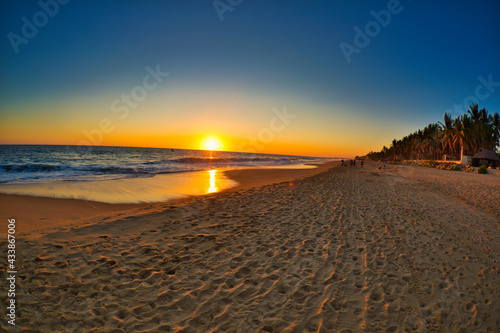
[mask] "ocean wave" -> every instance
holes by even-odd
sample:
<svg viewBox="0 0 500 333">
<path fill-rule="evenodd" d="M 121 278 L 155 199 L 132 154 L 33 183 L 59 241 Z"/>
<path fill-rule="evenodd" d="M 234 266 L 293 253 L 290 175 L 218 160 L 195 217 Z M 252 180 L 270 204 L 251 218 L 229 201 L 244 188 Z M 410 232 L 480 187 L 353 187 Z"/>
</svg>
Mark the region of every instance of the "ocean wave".
<svg viewBox="0 0 500 333">
<path fill-rule="evenodd" d="M 4 164 L 0 165 L 0 171 L 8 173 L 22 173 L 22 172 L 26 173 L 33 172 L 33 173 L 38 172 L 48 172 L 59 171 L 67 168 L 59 165 L 47 164 L 40 164 L 29 163 L 25 164 Z"/>
<path fill-rule="evenodd" d="M 77 172 L 81 172 L 111 174 L 130 174 L 149 173 L 148 171 L 135 168 L 131 167 L 113 166 L 87 166 L 83 167 L 65 166 L 50 164 L 37 164 L 29 163 L 27 164 L 4 164 L 0 165 L 0 171 L 6 173 L 37 173 L 61 171 L 68 172 L 74 171 Z"/>
<path fill-rule="evenodd" d="M 109 166 L 104 167 L 100 166 L 98 167 L 90 167 L 85 171 L 88 171 L 100 173 L 121 174 L 136 174 L 145 173 L 145 174 L 149 173 L 148 171 L 135 168 L 131 167 Z"/>
</svg>

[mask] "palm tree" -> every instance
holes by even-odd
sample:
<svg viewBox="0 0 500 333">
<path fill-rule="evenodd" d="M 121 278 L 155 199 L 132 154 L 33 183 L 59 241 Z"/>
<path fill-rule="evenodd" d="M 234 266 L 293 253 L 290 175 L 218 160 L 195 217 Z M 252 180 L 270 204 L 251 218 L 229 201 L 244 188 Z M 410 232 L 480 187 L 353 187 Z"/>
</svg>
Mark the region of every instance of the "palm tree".
<svg viewBox="0 0 500 333">
<path fill-rule="evenodd" d="M 435 159 L 435 155 L 437 151 L 436 147 L 437 145 L 439 129 L 439 125 L 437 124 L 430 124 L 424 128 L 423 133 L 424 138 L 423 139 L 423 145 L 425 149 L 426 156 Z"/>
<path fill-rule="evenodd" d="M 390 149 L 392 149 L 394 153 L 394 160 L 396 160 L 398 155 L 398 143 L 396 139 L 393 139 Z"/>
<path fill-rule="evenodd" d="M 492 138 L 493 144 L 493 149 L 494 149 L 499 146 L 500 136 L 500 117 L 498 113 L 495 113 L 490 119 L 493 130 Z"/>
<path fill-rule="evenodd" d="M 489 122 L 488 111 L 483 108 L 480 111 L 480 121 L 478 125 L 478 131 L 475 133 L 479 136 L 480 140 L 480 146 L 484 147 L 485 148 L 490 149 L 490 143 L 488 139 L 490 135 L 491 129 L 490 125 L 489 127 Z"/>
<path fill-rule="evenodd" d="M 482 128 L 481 121 L 481 116 L 480 112 L 478 108 L 478 104 L 474 103 L 469 107 L 468 114 L 470 114 L 471 124 L 471 129 L 469 135 L 469 143 L 470 143 L 473 150 L 477 150 L 477 147 L 481 145 L 480 133 Z"/>
<path fill-rule="evenodd" d="M 456 117 L 453 123 L 453 146 L 455 147 L 458 145 L 460 148 L 460 163 L 462 163 L 463 159 L 463 150 L 465 138 L 464 128 L 463 127 L 463 123 L 461 117 Z"/>
<path fill-rule="evenodd" d="M 442 141 L 443 151 L 446 152 L 447 147 L 449 152 L 451 156 L 451 154 L 453 150 L 454 133 L 453 128 L 451 114 L 447 113 L 444 114 L 444 120 L 443 118 L 444 123 L 438 122 L 438 123 L 441 127 L 442 132 L 441 137 Z"/>
</svg>

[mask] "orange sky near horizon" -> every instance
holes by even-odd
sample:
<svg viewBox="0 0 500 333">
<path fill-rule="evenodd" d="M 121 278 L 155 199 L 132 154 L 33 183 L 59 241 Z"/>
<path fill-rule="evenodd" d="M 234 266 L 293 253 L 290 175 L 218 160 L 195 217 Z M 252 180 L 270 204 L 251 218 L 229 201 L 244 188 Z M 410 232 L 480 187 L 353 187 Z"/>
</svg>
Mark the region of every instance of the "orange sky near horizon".
<svg viewBox="0 0 500 333">
<path fill-rule="evenodd" d="M 306 99 L 299 99 L 295 96 L 278 96 L 271 98 L 250 92 L 232 91 L 222 93 L 215 91 L 185 91 L 172 89 L 154 92 L 136 108 L 114 110 L 109 103 L 111 92 L 82 97 L 73 96 L 64 100 L 35 100 L 9 107 L 10 112 L 2 116 L 0 127 L 0 144 L 23 144 L 92 145 L 200 149 L 200 143 L 206 136 L 214 136 L 222 139 L 224 151 L 233 151 L 322 157 L 349 157 L 365 155 L 372 150 L 379 150 L 399 134 L 394 129 L 400 127 L 400 134 L 405 136 L 410 130 L 386 119 L 361 112 L 355 105 L 326 106 Z M 277 99 L 289 101 L 288 105 L 275 107 Z M 348 107 L 354 111 L 344 112 Z"/>
<path fill-rule="evenodd" d="M 231 151 L 274 154 L 307 156 L 322 157 L 351 157 L 357 155 L 361 156 L 372 150 L 379 148 L 377 147 L 369 148 L 358 143 L 354 143 L 349 145 L 340 145 L 336 146 L 328 143 L 296 142 L 287 143 L 285 142 L 278 142 L 264 143 L 257 140 L 253 141 L 246 138 L 241 139 L 223 136 L 224 135 L 210 134 L 221 139 L 223 143 L 223 151 Z M 178 136 L 158 136 L 152 135 L 145 137 L 137 137 L 133 136 L 125 137 L 107 135 L 103 135 L 103 141 L 97 145 L 108 146 L 151 147 L 160 148 L 189 149 L 200 149 L 200 143 L 206 135 Z M 88 144 L 88 140 L 79 135 L 69 134 L 66 138 L 62 138 L 59 133 L 56 135 L 51 135 L 50 131 L 40 131 L 30 132 L 35 136 L 23 135 L 21 139 L 10 139 L 5 137 L 9 135 L 8 131 L 0 133 L 0 144 L 18 144 L 65 145 Z M 41 136 L 44 139 L 37 139 Z"/>
<path fill-rule="evenodd" d="M 382 123 L 375 127 L 358 125 L 359 130 L 353 132 L 351 124 L 357 121 L 348 117 L 338 117 L 336 122 L 326 117 L 324 122 L 314 121 L 296 112 L 296 119 L 291 119 L 289 124 L 280 123 L 272 111 L 265 115 L 253 114 L 254 117 L 261 119 L 261 127 L 254 119 L 231 121 L 222 116 L 220 121 L 209 119 L 203 114 L 195 120 L 180 117 L 176 120 L 177 124 L 159 121 L 149 121 L 133 115 L 122 121 L 117 118 L 93 116 L 75 120 L 71 117 L 51 116 L 45 113 L 27 118 L 14 113 L 4 118 L 0 126 L 0 144 L 21 144 L 90 145 L 148 147 L 187 149 L 200 149 L 200 143 L 206 136 L 215 136 L 223 142 L 223 151 L 232 151 L 322 157 L 345 157 L 362 156 L 372 150 L 379 150 L 392 139 L 390 129 L 382 133 L 385 127 Z"/>
<path fill-rule="evenodd" d="M 200 143 L 206 135 L 220 138 L 224 145 L 223 151 L 234 151 L 308 156 L 327 157 L 348 157 L 365 155 L 372 150 L 379 150 L 399 134 L 406 135 L 410 130 L 392 121 L 363 112 L 355 105 L 323 105 L 311 100 L 290 95 L 267 97 L 254 92 L 236 90 L 220 92 L 216 90 L 185 90 L 172 88 L 154 91 L 136 108 L 114 110 L 110 106 L 114 93 L 103 92 L 89 96 L 73 96 L 59 100 L 32 100 L 10 107 L 10 112 L 2 116 L 0 127 L 0 144 L 53 144 L 70 145 L 87 144 L 94 145 L 148 147 L 188 149 L 200 149 Z M 276 106 L 276 100 L 288 101 L 287 105 Z"/>
</svg>

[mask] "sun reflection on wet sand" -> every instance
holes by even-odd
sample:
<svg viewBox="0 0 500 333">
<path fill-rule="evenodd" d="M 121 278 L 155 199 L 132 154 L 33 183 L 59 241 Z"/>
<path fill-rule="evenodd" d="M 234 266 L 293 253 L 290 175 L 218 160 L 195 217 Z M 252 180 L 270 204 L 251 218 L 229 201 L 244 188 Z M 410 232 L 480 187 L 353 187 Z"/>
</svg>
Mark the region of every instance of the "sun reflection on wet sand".
<svg viewBox="0 0 500 333">
<path fill-rule="evenodd" d="M 218 192 L 237 185 L 238 183 L 229 179 L 219 170 L 213 170 L 194 172 L 185 172 L 157 175 L 153 177 L 120 179 L 89 182 L 63 182 L 28 184 L 0 184 L 0 193 L 62 198 L 69 198 L 87 200 L 109 203 L 145 203 L 160 202 L 185 197 L 191 195 L 203 195 Z"/>
<path fill-rule="evenodd" d="M 208 170 L 210 171 L 206 171 L 210 174 L 210 181 L 209 179 L 210 186 L 207 193 L 213 193 L 217 192 L 216 177 L 217 170 Z"/>
<path fill-rule="evenodd" d="M 238 185 L 239 183 L 230 179 L 224 174 L 223 169 L 212 169 L 207 171 L 184 172 L 156 175 L 152 177 L 144 177 L 88 182 L 63 182 L 20 184 L 0 184 L 0 193 L 60 198 L 68 198 L 120 204 L 125 203 L 145 203 L 162 202 L 173 199 L 177 199 L 193 195 L 195 196 L 215 193 Z M 301 169 L 316 168 L 316 166 L 306 165 L 289 165 L 287 166 L 279 166 L 279 169 Z M 259 181 L 252 177 L 249 184 L 255 186 Z M 277 169 L 274 167 L 257 167 L 253 169 Z"/>
</svg>

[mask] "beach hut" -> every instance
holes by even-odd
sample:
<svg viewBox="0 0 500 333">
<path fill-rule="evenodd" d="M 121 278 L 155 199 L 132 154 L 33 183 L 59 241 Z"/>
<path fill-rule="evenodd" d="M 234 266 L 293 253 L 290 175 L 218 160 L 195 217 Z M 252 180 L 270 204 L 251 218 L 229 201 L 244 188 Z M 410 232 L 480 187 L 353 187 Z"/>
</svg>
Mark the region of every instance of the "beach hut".
<svg viewBox="0 0 500 333">
<path fill-rule="evenodd" d="M 473 164 L 473 166 L 479 166 L 485 164 L 494 168 L 498 167 L 500 164 L 500 158 L 498 157 L 494 151 L 482 148 L 480 148 L 481 151 L 472 156 Z"/>
</svg>

